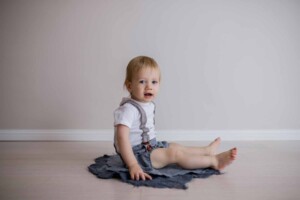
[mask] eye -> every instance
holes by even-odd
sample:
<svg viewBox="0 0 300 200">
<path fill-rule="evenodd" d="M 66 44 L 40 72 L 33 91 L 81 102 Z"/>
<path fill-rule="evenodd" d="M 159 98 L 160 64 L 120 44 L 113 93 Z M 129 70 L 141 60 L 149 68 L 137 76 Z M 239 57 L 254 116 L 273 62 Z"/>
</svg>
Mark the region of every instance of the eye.
<svg viewBox="0 0 300 200">
<path fill-rule="evenodd" d="M 139 83 L 141 84 L 145 84 L 147 82 L 144 80 L 140 80 Z"/>
<path fill-rule="evenodd" d="M 152 81 L 152 84 L 158 84 L 158 81 Z"/>
</svg>

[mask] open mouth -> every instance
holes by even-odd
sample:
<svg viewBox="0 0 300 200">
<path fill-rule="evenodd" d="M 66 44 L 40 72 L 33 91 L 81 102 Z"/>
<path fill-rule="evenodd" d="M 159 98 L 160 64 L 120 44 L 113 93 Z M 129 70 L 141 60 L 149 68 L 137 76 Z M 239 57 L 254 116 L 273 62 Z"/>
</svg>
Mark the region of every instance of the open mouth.
<svg viewBox="0 0 300 200">
<path fill-rule="evenodd" d="M 150 93 L 145 93 L 144 96 L 147 97 L 152 97 L 154 95 Z"/>
</svg>

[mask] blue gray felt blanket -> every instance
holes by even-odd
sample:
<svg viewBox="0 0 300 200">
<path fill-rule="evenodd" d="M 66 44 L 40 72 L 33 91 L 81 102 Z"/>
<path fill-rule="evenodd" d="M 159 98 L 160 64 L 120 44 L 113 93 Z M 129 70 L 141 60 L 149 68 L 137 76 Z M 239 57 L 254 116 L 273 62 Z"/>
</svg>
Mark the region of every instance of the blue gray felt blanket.
<svg viewBox="0 0 300 200">
<path fill-rule="evenodd" d="M 97 176 L 99 178 L 106 179 L 117 178 L 124 182 L 131 184 L 135 186 L 146 186 L 158 188 L 168 188 L 187 189 L 187 183 L 191 181 L 194 178 L 206 178 L 212 175 L 217 175 L 221 173 L 217 170 L 209 168 L 192 170 L 187 170 L 183 169 L 176 165 L 170 165 L 166 167 L 161 169 L 145 168 L 142 167 L 145 172 L 152 176 L 152 180 L 148 180 L 142 181 L 131 180 L 128 170 L 119 155 L 105 155 L 96 159 L 95 158 L 95 163 L 90 165 L 88 168 L 90 172 Z"/>
</svg>

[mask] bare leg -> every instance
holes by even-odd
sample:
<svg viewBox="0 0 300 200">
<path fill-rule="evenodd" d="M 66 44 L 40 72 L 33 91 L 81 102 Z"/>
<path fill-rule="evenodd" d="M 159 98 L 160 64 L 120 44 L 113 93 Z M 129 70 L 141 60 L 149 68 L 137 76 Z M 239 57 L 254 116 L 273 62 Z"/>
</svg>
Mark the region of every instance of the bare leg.
<svg viewBox="0 0 300 200">
<path fill-rule="evenodd" d="M 152 164 L 154 168 L 161 168 L 167 165 L 172 164 L 177 164 L 183 168 L 188 169 L 192 169 L 212 167 L 212 168 L 220 170 L 223 169 L 233 161 L 236 157 L 237 153 L 237 149 L 235 148 L 217 155 L 213 156 L 194 155 L 189 153 L 185 152 L 185 149 L 180 146 L 173 145 L 168 148 L 162 149 L 155 149 L 151 154 L 151 158 Z"/>
<path fill-rule="evenodd" d="M 203 147 L 192 147 L 184 146 L 174 143 L 170 143 L 170 146 L 176 146 L 176 148 L 179 148 L 187 154 L 191 154 L 195 156 L 205 155 L 209 156 L 210 155 L 215 155 L 215 153 L 220 144 L 221 140 L 219 137 L 217 138 L 207 146 Z"/>
</svg>

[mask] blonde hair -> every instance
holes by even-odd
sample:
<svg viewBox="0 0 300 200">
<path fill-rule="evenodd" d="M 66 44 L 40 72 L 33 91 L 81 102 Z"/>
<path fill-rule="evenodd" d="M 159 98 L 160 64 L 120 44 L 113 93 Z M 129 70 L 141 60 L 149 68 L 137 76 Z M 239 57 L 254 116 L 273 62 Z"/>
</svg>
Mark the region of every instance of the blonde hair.
<svg viewBox="0 0 300 200">
<path fill-rule="evenodd" d="M 128 88 L 127 87 L 127 85 L 131 82 L 132 82 L 134 75 L 136 75 L 139 71 L 143 69 L 148 68 L 154 69 L 159 71 L 159 75 L 160 74 L 160 70 L 158 65 L 156 61 L 153 58 L 145 56 L 140 56 L 133 58 L 128 64 L 126 70 L 126 75 L 124 83 L 124 87 Z M 161 79 L 161 77 L 158 78 Z"/>
</svg>

